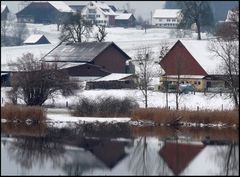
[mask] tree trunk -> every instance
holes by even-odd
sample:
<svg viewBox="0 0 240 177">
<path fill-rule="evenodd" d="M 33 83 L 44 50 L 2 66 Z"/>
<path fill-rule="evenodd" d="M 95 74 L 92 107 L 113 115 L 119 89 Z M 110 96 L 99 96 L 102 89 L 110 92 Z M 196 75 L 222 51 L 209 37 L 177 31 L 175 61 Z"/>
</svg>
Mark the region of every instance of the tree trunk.
<svg viewBox="0 0 240 177">
<path fill-rule="evenodd" d="M 198 40 L 201 40 L 201 35 L 200 24 L 198 20 L 196 22 L 198 37 Z"/>
</svg>

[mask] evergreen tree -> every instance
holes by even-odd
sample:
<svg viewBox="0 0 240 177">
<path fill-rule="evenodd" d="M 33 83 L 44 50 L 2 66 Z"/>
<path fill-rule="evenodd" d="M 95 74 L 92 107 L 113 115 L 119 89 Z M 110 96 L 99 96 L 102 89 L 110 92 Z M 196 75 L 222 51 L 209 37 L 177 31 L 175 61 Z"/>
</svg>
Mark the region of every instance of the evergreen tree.
<svg viewBox="0 0 240 177">
<path fill-rule="evenodd" d="M 201 40 L 201 27 L 204 26 L 212 26 L 214 22 L 214 20 L 212 10 L 208 1 L 180 1 L 176 3 L 178 4 L 179 8 L 181 8 L 181 12 L 180 17 L 181 17 L 181 21 L 178 27 L 181 28 L 190 28 L 192 24 L 196 24 L 198 36 L 198 40 Z"/>
</svg>

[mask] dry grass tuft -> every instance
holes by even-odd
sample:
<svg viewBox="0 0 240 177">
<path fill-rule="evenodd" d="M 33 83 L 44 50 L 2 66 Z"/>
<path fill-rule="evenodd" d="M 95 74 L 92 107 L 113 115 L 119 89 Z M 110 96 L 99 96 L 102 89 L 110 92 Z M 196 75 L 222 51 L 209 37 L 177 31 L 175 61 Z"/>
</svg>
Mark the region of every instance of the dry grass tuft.
<svg viewBox="0 0 240 177">
<path fill-rule="evenodd" d="M 176 121 L 176 120 L 180 120 L 182 122 L 200 123 L 207 124 L 216 124 L 220 123 L 228 125 L 232 125 L 234 124 L 239 125 L 239 116 L 238 111 L 235 110 L 231 111 L 219 111 L 215 110 L 211 111 L 207 110 L 196 111 L 182 110 L 177 111 L 175 110 L 171 110 L 163 108 L 151 108 L 143 109 L 145 108 L 140 108 L 133 111 L 131 116 L 133 120 L 150 120 L 159 123 L 167 124 L 168 123 L 172 123 Z"/>
<path fill-rule="evenodd" d="M 39 106 L 27 106 L 17 105 L 7 104 L 3 107 L 1 107 L 1 118 L 6 119 L 10 121 L 17 120 L 22 121 L 26 121 L 24 120 L 30 119 L 35 122 L 46 120 L 46 110 L 43 108 Z"/>
</svg>

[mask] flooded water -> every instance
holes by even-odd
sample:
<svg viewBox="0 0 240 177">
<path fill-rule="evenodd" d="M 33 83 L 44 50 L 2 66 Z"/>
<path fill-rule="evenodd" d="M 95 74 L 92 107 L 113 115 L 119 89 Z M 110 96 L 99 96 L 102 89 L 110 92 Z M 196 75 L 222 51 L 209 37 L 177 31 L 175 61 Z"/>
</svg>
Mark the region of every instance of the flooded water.
<svg viewBox="0 0 240 177">
<path fill-rule="evenodd" d="M 238 130 L 228 129 L 209 129 L 197 128 L 179 129 L 168 128 L 136 127 L 125 123 L 111 124 L 87 124 L 81 125 L 73 124 L 66 128 L 57 128 L 52 126 L 38 125 L 31 126 L 19 124 L 2 123 L 1 128 L 1 175 L 101 175 L 239 175 L 239 153 Z"/>
</svg>

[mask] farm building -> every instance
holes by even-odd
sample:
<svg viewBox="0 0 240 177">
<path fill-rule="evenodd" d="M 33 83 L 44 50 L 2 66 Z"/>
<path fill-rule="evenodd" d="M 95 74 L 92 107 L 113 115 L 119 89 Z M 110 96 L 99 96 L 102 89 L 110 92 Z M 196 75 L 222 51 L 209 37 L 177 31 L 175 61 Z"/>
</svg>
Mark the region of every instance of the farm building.
<svg viewBox="0 0 240 177">
<path fill-rule="evenodd" d="M 136 20 L 133 14 L 131 13 L 120 13 L 122 14 L 118 14 L 115 18 L 115 26 L 124 27 L 134 27 L 136 24 Z"/>
<path fill-rule="evenodd" d="M 165 73 L 162 77 L 160 82 L 162 83 L 167 82 L 172 85 L 176 84 L 179 75 L 180 79 L 180 84 L 192 84 L 196 91 L 209 91 L 219 89 L 224 89 L 228 86 L 224 78 L 225 77 L 223 72 L 220 68 L 221 64 L 221 59 L 213 55 L 208 49 L 208 41 L 200 40 L 202 41 L 194 40 L 178 40 L 163 58 L 160 62 L 161 67 L 164 69 Z"/>
<path fill-rule="evenodd" d="M 30 45 L 43 44 L 48 44 L 50 43 L 47 38 L 43 35 L 39 34 L 32 34 L 34 35 L 30 35 L 23 43 L 26 45 Z"/>
<path fill-rule="evenodd" d="M 92 1 L 82 9 L 82 14 L 85 18 L 93 23 L 97 23 L 99 25 L 110 26 L 114 26 L 115 24 L 115 18 L 116 14 L 112 9 L 112 8 L 105 3 L 103 2 Z"/>
<path fill-rule="evenodd" d="M 68 5 L 61 1 L 43 1 L 35 2 L 37 1 L 33 2 L 32 2 L 27 6 L 20 11 L 16 13 L 17 18 L 18 22 L 36 23 L 45 24 L 55 24 L 64 19 L 68 18 L 69 15 L 75 11 L 68 6 Z"/>
<path fill-rule="evenodd" d="M 153 14 L 152 19 L 152 25 L 157 27 L 166 28 L 176 28 L 180 21 L 179 15 L 181 11 L 181 9 L 156 9 Z"/>
<path fill-rule="evenodd" d="M 65 65 L 63 69 L 67 70 L 70 76 L 93 76 L 91 77 L 98 76 L 105 76 L 111 73 L 126 73 L 128 68 L 125 62 L 131 58 L 115 44 L 112 42 L 84 42 L 86 43 L 70 44 L 63 44 L 55 48 L 42 58 L 46 62 L 57 62 Z"/>
<path fill-rule="evenodd" d="M 3 20 L 7 20 L 8 15 L 10 11 L 9 10 L 7 6 L 8 5 L 2 4 L 1 5 L 1 22 Z"/>
<path fill-rule="evenodd" d="M 113 73 L 110 74 L 104 77 L 88 82 L 87 81 L 86 89 L 117 89 L 128 88 L 133 89 L 137 88 L 137 76 L 133 74 L 114 73 Z"/>
<path fill-rule="evenodd" d="M 177 176 L 182 174 L 186 168 L 187 170 L 192 163 L 194 163 L 194 159 L 196 159 L 204 149 L 206 147 L 202 144 L 191 144 L 170 142 L 166 142 L 159 152 L 160 157 L 164 160 L 167 165 L 169 169 L 173 174 Z"/>
</svg>

